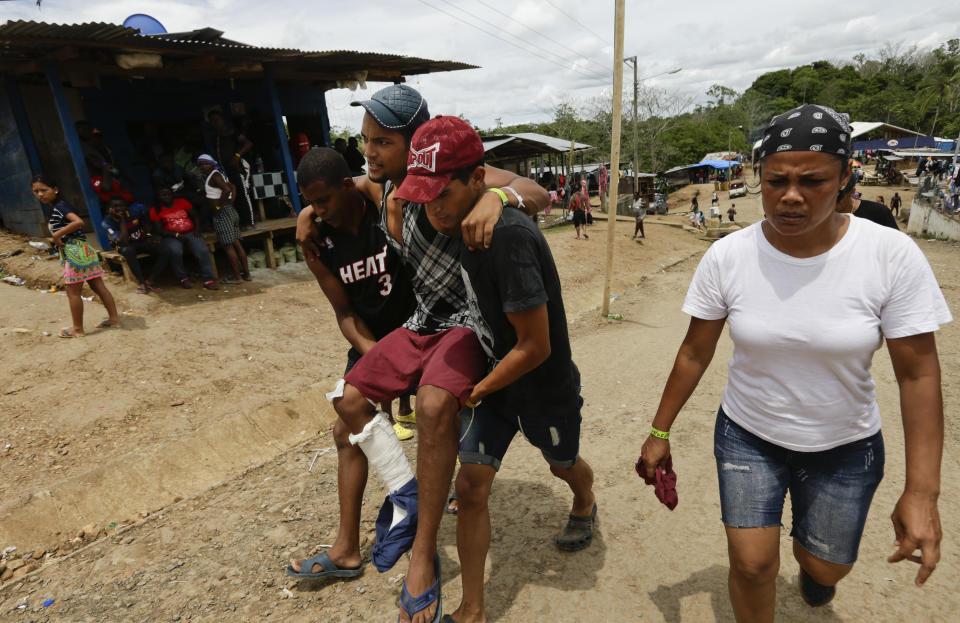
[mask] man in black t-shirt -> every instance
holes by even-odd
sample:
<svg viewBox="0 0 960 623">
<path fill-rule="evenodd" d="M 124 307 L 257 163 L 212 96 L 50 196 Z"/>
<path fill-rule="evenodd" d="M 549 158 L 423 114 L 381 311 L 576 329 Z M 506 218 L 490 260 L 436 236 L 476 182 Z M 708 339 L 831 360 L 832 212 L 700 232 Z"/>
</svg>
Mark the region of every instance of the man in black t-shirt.
<svg viewBox="0 0 960 623">
<path fill-rule="evenodd" d="M 474 387 L 466 403 L 472 407 L 461 414 L 460 470 L 455 487 L 459 504 L 457 529 L 464 597 L 459 608 L 450 615 L 455 619 L 484 619 L 483 576 L 490 531 L 488 501 L 490 489 L 505 452 L 518 430 L 541 451 L 553 474 L 568 483 L 575 496 L 567 525 L 556 539 L 559 548 L 571 552 L 590 545 L 596 513 L 592 470 L 579 454 L 580 420 L 580 374 L 572 359 L 559 278 L 550 250 L 541 232 L 522 211 L 506 207 L 494 229 L 488 250 L 461 250 L 460 260 L 474 327 L 494 366 Z M 480 137 L 468 124 L 455 118 L 438 117 L 422 126 L 411 142 L 411 163 L 397 196 L 422 199 L 431 226 L 445 236 L 460 237 L 461 223 L 483 194 L 495 192 L 506 205 L 511 187 L 491 189 L 485 184 L 485 170 L 481 162 L 453 171 L 443 169 L 439 163 L 447 159 L 444 152 L 483 151 Z M 432 132 L 432 125 L 445 128 L 443 132 Z"/>
<path fill-rule="evenodd" d="M 899 230 L 896 220 L 890 210 L 882 204 L 875 202 L 861 199 L 860 192 L 848 193 L 839 200 L 837 210 L 841 212 L 851 213 L 855 216 L 869 220 L 881 225 Z"/>
</svg>

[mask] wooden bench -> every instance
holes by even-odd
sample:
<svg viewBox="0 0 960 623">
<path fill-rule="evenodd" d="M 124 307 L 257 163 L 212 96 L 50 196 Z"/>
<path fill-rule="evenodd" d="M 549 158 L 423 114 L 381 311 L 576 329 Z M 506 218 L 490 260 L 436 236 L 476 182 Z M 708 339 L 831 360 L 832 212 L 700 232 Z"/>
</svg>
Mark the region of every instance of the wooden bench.
<svg viewBox="0 0 960 623">
<path fill-rule="evenodd" d="M 264 245 L 265 261 L 268 268 L 277 269 L 276 259 L 275 261 L 274 232 L 296 231 L 297 217 L 286 217 L 288 218 L 262 220 L 250 229 L 241 230 L 241 240 L 264 236 Z M 216 236 L 214 232 L 203 233 L 203 238 L 213 256 L 217 245 Z M 213 266 L 214 276 L 219 279 L 215 260 Z"/>
<path fill-rule="evenodd" d="M 293 217 L 279 219 L 271 219 L 258 222 L 255 227 L 251 229 L 241 230 L 241 240 L 264 236 L 265 265 L 276 270 L 277 266 L 274 254 L 274 232 L 295 231 L 297 219 Z M 99 253 L 101 261 L 111 268 L 114 264 L 118 264 L 122 271 L 124 280 L 135 281 L 133 274 L 123 256 L 115 250 L 101 250 Z M 215 232 L 205 232 L 202 237 L 210 252 L 212 268 L 215 279 L 219 279 L 219 273 L 213 256 L 217 245 Z M 138 253 L 138 259 L 150 257 L 148 253 Z"/>
<path fill-rule="evenodd" d="M 110 250 L 106 251 L 99 251 L 100 261 L 112 270 L 113 263 L 119 264 L 125 281 L 136 281 L 135 277 L 130 269 L 125 257 L 115 250 Z M 146 253 L 138 253 L 136 258 L 141 259 L 151 256 Z"/>
</svg>

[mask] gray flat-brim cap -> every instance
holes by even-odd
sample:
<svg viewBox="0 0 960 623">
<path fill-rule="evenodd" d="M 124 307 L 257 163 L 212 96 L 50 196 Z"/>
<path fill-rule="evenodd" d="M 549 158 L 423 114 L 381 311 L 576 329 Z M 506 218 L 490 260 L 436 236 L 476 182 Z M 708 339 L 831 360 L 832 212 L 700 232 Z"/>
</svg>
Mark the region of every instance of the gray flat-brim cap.
<svg viewBox="0 0 960 623">
<path fill-rule="evenodd" d="M 351 106 L 361 106 L 372 115 L 378 124 L 385 129 L 398 130 L 408 128 L 415 129 L 430 118 L 426 102 L 418 91 L 405 84 L 397 84 L 389 86 L 374 93 L 369 100 L 355 101 L 351 102 Z"/>
</svg>

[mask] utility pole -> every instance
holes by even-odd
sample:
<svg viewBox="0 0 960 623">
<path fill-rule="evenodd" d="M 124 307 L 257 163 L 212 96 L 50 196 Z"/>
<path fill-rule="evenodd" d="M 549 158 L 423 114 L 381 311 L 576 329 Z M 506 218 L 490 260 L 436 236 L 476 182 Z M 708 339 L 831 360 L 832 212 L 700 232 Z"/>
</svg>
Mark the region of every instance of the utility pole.
<svg viewBox="0 0 960 623">
<path fill-rule="evenodd" d="M 623 62 L 632 64 L 634 77 L 633 94 L 633 163 L 632 167 L 634 172 L 634 192 L 639 191 L 639 173 L 638 150 L 638 93 L 640 80 L 638 77 L 638 58 L 635 54 L 634 56 L 623 59 Z M 650 76 L 645 76 L 642 80 L 646 80 L 666 75 L 671 75 L 680 72 L 684 68 L 677 68 L 666 71 Z"/>
<path fill-rule="evenodd" d="M 606 271 L 602 305 L 602 315 L 606 316 L 609 312 L 609 302 L 612 278 L 615 237 L 617 203 L 619 186 L 619 158 L 621 139 L 622 98 L 623 82 L 623 49 L 625 0 L 616 0 L 615 9 L 615 36 L 613 106 L 611 155 L 609 193 L 607 218 L 608 218 Z"/>
<path fill-rule="evenodd" d="M 632 167 L 634 175 L 634 183 L 633 187 L 634 193 L 639 192 L 638 169 L 638 75 L 637 56 L 636 55 L 624 59 L 624 62 L 632 63 L 634 83 L 633 86 L 633 154 Z"/>
</svg>

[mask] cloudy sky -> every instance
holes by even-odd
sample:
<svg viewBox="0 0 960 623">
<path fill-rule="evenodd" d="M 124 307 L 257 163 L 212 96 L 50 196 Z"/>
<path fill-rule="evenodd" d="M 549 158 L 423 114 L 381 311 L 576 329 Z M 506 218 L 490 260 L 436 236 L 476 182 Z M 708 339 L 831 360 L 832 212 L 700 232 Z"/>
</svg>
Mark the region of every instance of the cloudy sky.
<svg viewBox="0 0 960 623">
<path fill-rule="evenodd" d="M 480 69 L 410 78 L 409 83 L 425 94 L 433 113 L 462 114 L 481 127 L 549 119 L 554 106 L 565 98 L 579 103 L 612 90 L 614 1 L 550 0 L 123 0 L 44 0 L 39 10 L 33 0 L 0 1 L 0 20 L 27 19 L 62 23 L 97 21 L 120 23 L 131 13 L 147 13 L 159 19 L 171 33 L 209 25 L 225 32 L 225 37 L 256 45 L 317 50 L 356 50 L 395 53 L 476 64 Z M 933 48 L 960 34 L 960 2 L 952 0 L 903 4 L 900 0 L 874 0 L 867 2 L 748 0 L 727 3 L 692 0 L 677 2 L 627 0 L 624 56 L 638 55 L 641 79 L 682 67 L 679 73 L 650 78 L 647 82 L 704 101 L 706 89 L 716 82 L 742 91 L 761 73 L 822 59 L 843 61 L 860 52 L 870 55 L 888 43 Z M 362 111 L 348 103 L 386 85 L 371 82 L 366 91 L 332 90 L 327 95 L 332 124 L 358 130 Z M 633 72 L 627 69 L 624 88 L 628 88 Z"/>
</svg>

